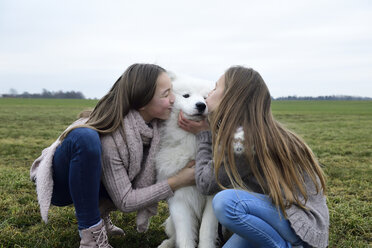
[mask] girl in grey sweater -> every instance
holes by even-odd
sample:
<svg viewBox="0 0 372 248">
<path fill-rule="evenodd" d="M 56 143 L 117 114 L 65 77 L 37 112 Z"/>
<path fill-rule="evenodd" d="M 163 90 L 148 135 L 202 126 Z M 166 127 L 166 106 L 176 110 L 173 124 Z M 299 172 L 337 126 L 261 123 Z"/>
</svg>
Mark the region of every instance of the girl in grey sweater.
<svg viewBox="0 0 372 248">
<path fill-rule="evenodd" d="M 194 168 L 186 167 L 176 175 L 160 182 L 156 182 L 156 174 L 154 162 L 154 156 L 158 149 L 159 139 L 158 121 L 169 117 L 174 100 L 171 81 L 164 69 L 156 65 L 148 64 L 134 64 L 127 69 L 110 90 L 97 104 L 93 111 L 85 114 L 86 118 L 81 118 L 74 123 L 49 147 L 43 150 L 42 155 L 34 161 L 30 171 L 31 179 L 35 181 L 42 218 L 46 223 L 50 205 L 61 206 L 74 204 L 81 239 L 79 247 L 111 247 L 108 242 L 107 234 L 124 234 L 123 230 L 113 225 L 109 218 L 109 211 L 117 208 L 124 212 L 137 211 L 137 228 L 140 233 L 147 230 L 150 217 L 156 213 L 158 202 L 173 196 L 173 191 L 180 187 L 195 184 L 194 175 Z"/>
<path fill-rule="evenodd" d="M 180 127 L 197 135 L 198 149 L 195 174 L 197 187 L 203 194 L 212 194 L 217 193 L 213 201 L 214 211 L 220 223 L 234 233 L 224 246 L 237 248 L 244 247 L 327 247 L 328 243 L 329 215 L 325 195 L 325 178 L 322 171 L 311 150 L 299 137 L 279 124 L 272 116 L 270 107 L 271 97 L 264 81 L 257 72 L 249 68 L 238 66 L 229 68 L 216 84 L 216 88 L 210 93 L 206 101 L 211 114 L 208 122 L 195 122 L 185 119 L 180 113 L 179 120 Z M 245 131 L 243 140 L 244 150 L 242 154 L 234 154 L 234 135 L 237 129 Z"/>
</svg>

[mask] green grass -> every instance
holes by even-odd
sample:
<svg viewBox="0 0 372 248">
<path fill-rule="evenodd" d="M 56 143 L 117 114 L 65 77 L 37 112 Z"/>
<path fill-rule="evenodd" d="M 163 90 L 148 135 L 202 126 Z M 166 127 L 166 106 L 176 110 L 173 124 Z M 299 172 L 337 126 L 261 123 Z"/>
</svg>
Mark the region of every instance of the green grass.
<svg viewBox="0 0 372 248">
<path fill-rule="evenodd" d="M 331 218 L 330 235 L 330 247 L 372 247 L 372 101 L 274 101 L 273 106 L 273 115 L 286 126 L 302 136 L 314 151 L 324 167 L 328 182 L 328 203 Z M 0 98 L 0 247 L 78 247 L 79 239 L 73 207 L 52 207 L 49 214 L 50 221 L 46 226 L 41 220 L 38 207 L 34 185 L 29 179 L 29 169 L 34 159 L 40 155 L 42 149 L 50 145 L 58 136 L 76 117 L 79 112 L 95 105 L 96 101 L 90 100 L 10 99 Z M 117 211 L 113 215 L 113 222 L 123 228 L 127 235 L 123 238 L 110 238 L 110 243 L 115 247 L 156 247 L 166 236 L 161 225 L 167 215 L 167 205 L 161 201 L 158 215 L 154 217 L 149 230 L 146 234 L 138 234 L 135 229 L 135 214 L 123 214 Z"/>
</svg>

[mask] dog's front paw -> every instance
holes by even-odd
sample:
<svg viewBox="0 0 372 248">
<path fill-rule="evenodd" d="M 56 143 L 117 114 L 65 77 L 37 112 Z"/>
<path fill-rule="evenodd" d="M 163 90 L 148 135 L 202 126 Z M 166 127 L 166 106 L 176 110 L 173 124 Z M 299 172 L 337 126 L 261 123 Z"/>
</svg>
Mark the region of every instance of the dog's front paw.
<svg viewBox="0 0 372 248">
<path fill-rule="evenodd" d="M 244 153 L 244 131 L 242 127 L 238 127 L 234 135 L 233 145 L 233 149 L 235 154 L 240 155 Z"/>
</svg>

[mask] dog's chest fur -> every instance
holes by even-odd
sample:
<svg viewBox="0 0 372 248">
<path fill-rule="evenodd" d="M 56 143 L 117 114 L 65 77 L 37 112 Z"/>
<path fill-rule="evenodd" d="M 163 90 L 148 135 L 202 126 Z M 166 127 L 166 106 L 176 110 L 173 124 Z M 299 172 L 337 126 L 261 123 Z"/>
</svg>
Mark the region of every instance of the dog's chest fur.
<svg viewBox="0 0 372 248">
<path fill-rule="evenodd" d="M 179 113 L 173 112 L 168 120 L 164 124 L 164 125 L 161 129 L 161 140 L 160 149 L 156 157 L 157 177 L 158 181 L 166 179 L 174 175 L 187 165 L 186 164 L 191 160 L 194 160 L 196 155 L 196 137 L 192 134 L 181 129 L 177 125 L 177 121 L 176 120 Z"/>
</svg>

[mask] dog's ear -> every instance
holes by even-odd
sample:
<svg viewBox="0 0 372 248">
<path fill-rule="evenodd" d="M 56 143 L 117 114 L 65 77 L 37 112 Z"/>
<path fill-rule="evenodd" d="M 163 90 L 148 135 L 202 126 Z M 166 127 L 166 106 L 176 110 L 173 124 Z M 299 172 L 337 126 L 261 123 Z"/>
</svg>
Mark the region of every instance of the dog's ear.
<svg viewBox="0 0 372 248">
<path fill-rule="evenodd" d="M 177 78 L 175 73 L 171 71 L 167 71 L 167 73 L 170 78 L 172 82 L 176 80 L 176 78 Z"/>
</svg>

